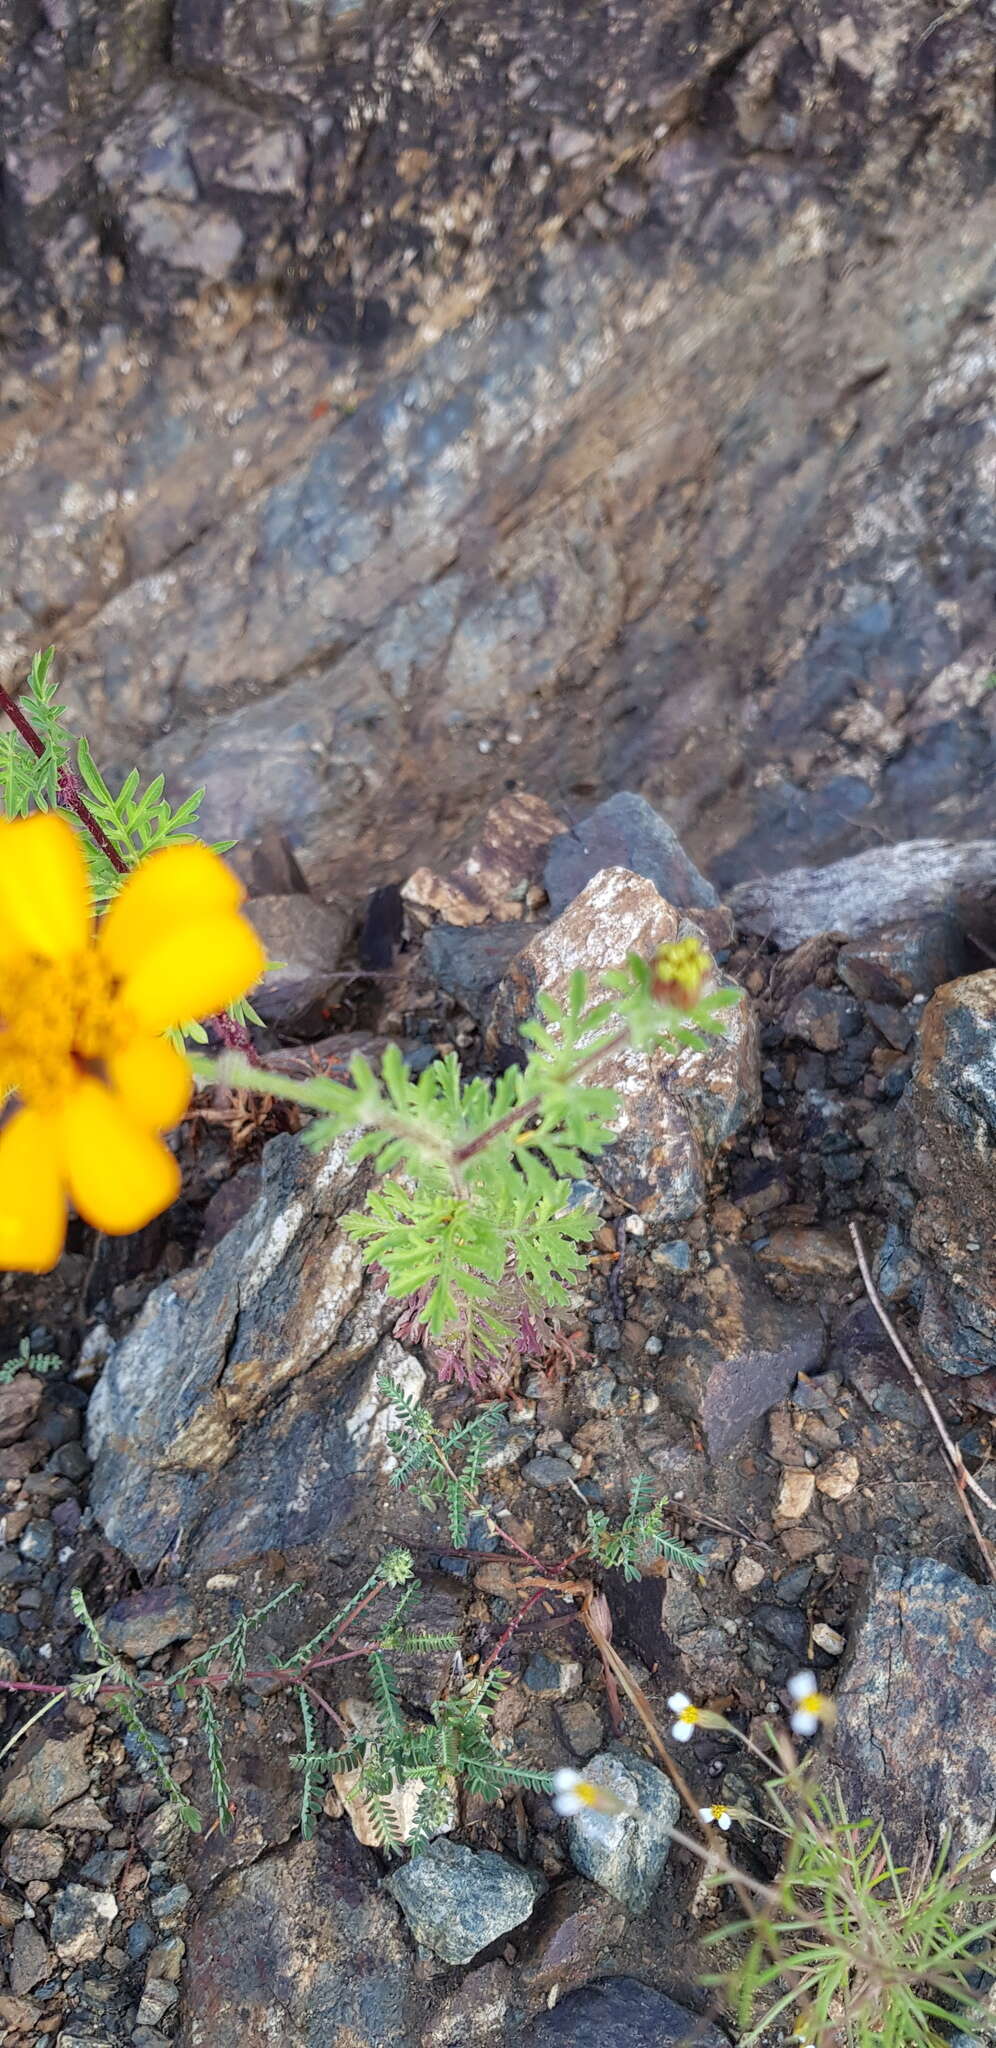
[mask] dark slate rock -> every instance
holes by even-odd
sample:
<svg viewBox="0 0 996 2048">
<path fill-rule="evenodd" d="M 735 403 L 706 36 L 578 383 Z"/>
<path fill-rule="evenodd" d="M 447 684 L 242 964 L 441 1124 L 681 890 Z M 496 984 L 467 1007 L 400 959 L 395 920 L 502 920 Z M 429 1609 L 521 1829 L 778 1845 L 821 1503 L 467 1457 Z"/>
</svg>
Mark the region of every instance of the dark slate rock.
<svg viewBox="0 0 996 2048">
<path fill-rule="evenodd" d="M 791 1003 L 785 1017 L 785 1031 L 790 1038 L 801 1040 L 823 1054 L 835 1052 L 859 1031 L 862 1020 L 859 1006 L 852 996 L 843 992 L 811 985 L 800 992 Z"/>
<path fill-rule="evenodd" d="M 746 1436 L 754 1423 L 786 1396 L 801 1371 L 812 1375 L 819 1367 L 827 1339 L 818 1311 L 807 1305 L 782 1302 L 768 1290 L 748 1250 L 734 1246 L 712 1270 L 709 1287 L 676 1303 L 664 1350 L 655 1365 L 663 1398 L 704 1432 L 711 1457 L 724 1456 Z"/>
<path fill-rule="evenodd" d="M 491 1000 L 509 964 L 522 949 L 527 939 L 520 924 L 510 923 L 471 927 L 461 927 L 440 923 L 428 928 L 423 939 L 423 959 L 432 978 L 439 987 L 456 998 L 472 1016 L 482 1022 L 490 1007 Z"/>
<path fill-rule="evenodd" d="M 955 1855 L 981 1844 L 996 1822 L 996 1718 L 993 1713 L 993 1672 L 996 1667 L 996 1593 L 931 1558 L 904 1563 L 882 1559 L 872 1567 L 865 1611 L 835 1697 L 838 1716 L 829 1762 L 840 1777 L 851 1816 L 881 1818 L 894 1855 L 904 1863 L 924 1840 L 933 1848 L 949 1826 Z"/>
<path fill-rule="evenodd" d="M 357 1844 L 346 1820 L 331 1825 L 322 1820 L 314 1840 L 300 1841 L 226 1877 L 211 1889 L 187 1937 L 187 2007 L 213 2048 L 242 2048 L 268 2040 L 276 2011 L 284 2040 L 316 2045 L 348 2039 L 381 2048 L 410 2038 L 404 2019 L 411 1956 L 395 1908 L 379 1890 L 380 1869 L 374 1852 Z"/>
<path fill-rule="evenodd" d="M 265 1148 L 260 1198 L 200 1265 L 155 1290 L 128 1334 L 112 1352 L 89 1409 L 89 1449 L 95 1461 L 91 1500 L 106 1535 L 144 1571 L 152 1571 L 167 1553 L 184 1558 L 188 1547 L 202 1569 L 229 1567 L 264 1550 L 346 1542 L 346 1525 L 363 1489 L 364 1459 L 378 1453 L 369 1425 L 378 1404 L 369 1390 L 373 1369 L 350 1379 L 350 1367 L 369 1357 L 394 1310 L 363 1278 L 360 1255 L 338 1228 L 338 1216 L 362 1196 L 364 1181 L 337 1145 L 315 1160 L 295 1138 L 281 1136 Z M 356 1410 L 368 1416 L 366 1425 L 349 1430 Z"/>
<path fill-rule="evenodd" d="M 918 994 L 930 997 L 939 986 L 964 974 L 968 965 L 968 951 L 964 931 L 955 916 L 941 912 L 924 915 L 882 928 L 844 946 L 837 957 L 837 973 L 860 1001 L 900 1005 Z"/>
<path fill-rule="evenodd" d="M 164 1585 L 149 1588 L 115 1603 L 99 1620 L 102 1636 L 116 1652 L 139 1661 L 147 1659 L 174 1643 L 190 1640 L 197 1631 L 197 1618 L 195 1606 L 189 1595 L 177 1586 Z"/>
<path fill-rule="evenodd" d="M 335 990 L 335 975 L 349 923 L 344 911 L 321 905 L 307 894 L 261 896 L 247 903 L 247 914 L 275 966 L 254 993 L 254 1004 L 266 1023 L 282 1031 L 305 1036 L 319 1034 L 326 1025 Z"/>
<path fill-rule="evenodd" d="M 552 2010 L 539 2016 L 522 2035 L 522 2048 L 610 2048 L 675 2048 L 729 2048 L 726 2039 L 716 2028 L 680 2007 L 658 1991 L 631 1978 L 621 1977 L 582 1987 L 557 2003 Z"/>
<path fill-rule="evenodd" d="M 621 866 L 652 881 L 661 896 L 676 908 L 715 907 L 719 900 L 716 892 L 684 850 L 675 832 L 643 796 L 623 791 L 598 805 L 579 825 L 554 839 L 546 860 L 544 880 L 553 913 L 558 916 L 601 869 Z"/>
<path fill-rule="evenodd" d="M 920 1338 L 930 1357 L 947 1372 L 968 1377 L 996 1367 L 996 969 L 943 985 L 923 1011 L 912 1081 L 897 1115 L 892 1164 L 918 1196 L 909 1231 L 912 1245 L 925 1261 Z"/>
<path fill-rule="evenodd" d="M 878 930 L 883 924 L 918 918 L 926 911 L 978 910 L 996 899 L 996 840 L 979 840 L 958 844 L 932 838 L 873 848 L 820 868 L 795 868 L 761 880 L 740 883 L 730 891 L 730 903 L 740 929 L 770 937 L 781 950 L 788 950 L 827 930 L 855 937 Z"/>
</svg>

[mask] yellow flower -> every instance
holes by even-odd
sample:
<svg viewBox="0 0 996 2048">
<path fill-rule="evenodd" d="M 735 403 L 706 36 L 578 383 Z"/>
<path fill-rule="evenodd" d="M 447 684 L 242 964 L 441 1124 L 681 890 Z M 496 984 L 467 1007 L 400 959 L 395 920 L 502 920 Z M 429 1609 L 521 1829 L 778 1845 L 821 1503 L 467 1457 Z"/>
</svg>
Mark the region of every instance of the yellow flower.
<svg viewBox="0 0 996 2048">
<path fill-rule="evenodd" d="M 234 874 L 202 844 L 159 851 L 135 869 L 95 931 L 83 849 L 65 819 L 44 814 L 0 823 L 0 1267 L 41 1272 L 55 1265 L 64 1242 L 68 1196 L 86 1221 L 111 1235 L 132 1232 L 170 1205 L 179 1191 L 179 1168 L 159 1134 L 180 1122 L 190 1098 L 191 1081 L 186 1062 L 162 1034 L 173 1025 L 214 1013 L 245 994 L 263 971 L 265 956 L 251 925 L 237 911 L 245 893 Z"/>
<path fill-rule="evenodd" d="M 698 1001 L 704 982 L 712 970 L 711 958 L 701 942 L 691 934 L 680 940 L 662 943 L 652 962 L 652 992 L 656 1000 L 681 1010 L 691 1010 Z"/>
</svg>

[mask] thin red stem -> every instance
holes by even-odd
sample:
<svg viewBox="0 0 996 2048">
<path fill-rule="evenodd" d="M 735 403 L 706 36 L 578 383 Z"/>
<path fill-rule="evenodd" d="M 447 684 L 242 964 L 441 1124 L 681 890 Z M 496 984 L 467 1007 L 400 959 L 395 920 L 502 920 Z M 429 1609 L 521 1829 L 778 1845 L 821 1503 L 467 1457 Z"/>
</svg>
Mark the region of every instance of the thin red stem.
<svg viewBox="0 0 996 2048">
<path fill-rule="evenodd" d="M 65 777 L 59 801 L 67 808 L 71 809 L 116 871 L 124 876 L 129 871 L 126 863 L 106 835 L 76 787 L 72 777 Z M 44 742 L 18 704 L 0 684 L 0 712 L 5 714 L 36 757 L 41 758 L 45 751 Z"/>
</svg>

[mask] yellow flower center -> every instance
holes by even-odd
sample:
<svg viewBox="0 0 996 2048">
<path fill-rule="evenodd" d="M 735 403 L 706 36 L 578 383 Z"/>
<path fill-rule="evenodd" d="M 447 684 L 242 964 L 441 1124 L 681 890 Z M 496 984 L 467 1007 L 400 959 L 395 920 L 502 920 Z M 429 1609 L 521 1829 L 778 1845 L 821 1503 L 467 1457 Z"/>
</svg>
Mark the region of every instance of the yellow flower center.
<svg viewBox="0 0 996 2048">
<path fill-rule="evenodd" d="M 81 1076 L 129 1041 L 128 1019 L 116 997 L 116 983 L 94 948 L 55 962 L 34 958 L 6 970 L 0 990 L 0 1098 L 15 1093 L 26 1106 L 50 1111 Z"/>
<path fill-rule="evenodd" d="M 697 1724 L 700 1719 L 700 1710 L 694 1705 L 690 1704 L 681 1710 L 676 1716 L 678 1723 Z"/>
<path fill-rule="evenodd" d="M 815 1690 L 803 1696 L 797 1703 L 798 1707 L 804 1711 L 819 1716 L 824 1704 L 823 1696 Z"/>
</svg>

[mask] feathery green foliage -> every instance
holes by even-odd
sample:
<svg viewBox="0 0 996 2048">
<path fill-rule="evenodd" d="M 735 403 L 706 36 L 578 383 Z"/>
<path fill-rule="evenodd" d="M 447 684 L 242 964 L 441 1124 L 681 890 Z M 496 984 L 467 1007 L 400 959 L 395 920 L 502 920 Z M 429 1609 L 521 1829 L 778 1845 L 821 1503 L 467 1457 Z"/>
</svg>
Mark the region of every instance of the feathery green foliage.
<svg viewBox="0 0 996 2048">
<path fill-rule="evenodd" d="M 406 1304 L 395 1330 L 400 1337 L 428 1343 L 441 1378 L 501 1390 L 516 1358 L 554 1349 L 557 1334 L 548 1316 L 569 1309 L 573 1290 L 585 1272 L 594 1219 L 571 1204 L 571 1185 L 612 1142 L 611 1119 L 619 1106 L 612 1090 L 592 1083 L 591 1070 L 612 1047 L 706 1048 L 739 990 L 705 987 L 712 963 L 693 937 L 663 948 L 652 964 L 631 956 L 625 967 L 604 977 L 612 996 L 591 1004 L 583 973 L 572 976 L 565 1005 L 540 994 L 541 1017 L 522 1026 L 532 1050 L 523 1068 L 509 1067 L 499 1078 L 462 1080 L 455 1054 L 411 1074 L 397 1045 L 387 1047 L 378 1077 L 363 1056 L 353 1056 L 348 1083 L 321 1076 L 295 1081 L 250 1067 L 236 1058 L 196 1069 L 297 1102 L 316 1112 L 304 1139 L 316 1150 L 346 1136 L 353 1162 L 371 1161 L 379 1178 L 362 1211 L 343 1216 L 343 1226 L 385 1276 L 389 1294 Z"/>
<path fill-rule="evenodd" d="M 629 1510 L 621 1525 L 613 1528 L 603 1510 L 589 1508 L 587 1518 L 589 1552 L 593 1559 L 607 1569 L 621 1569 L 626 1581 L 635 1581 L 652 1558 L 663 1557 L 669 1562 L 699 1573 L 707 1569 L 706 1561 L 669 1534 L 663 1526 L 663 1513 L 668 1504 L 665 1496 L 654 1500 L 651 1482 L 645 1475 L 638 1475 L 631 1483 Z"/>
<path fill-rule="evenodd" d="M 21 1338 L 17 1353 L 0 1365 L 0 1386 L 8 1384 L 21 1371 L 33 1372 L 39 1375 L 47 1375 L 63 1370 L 64 1362 L 58 1354 L 32 1353 L 29 1338 Z"/>
</svg>

